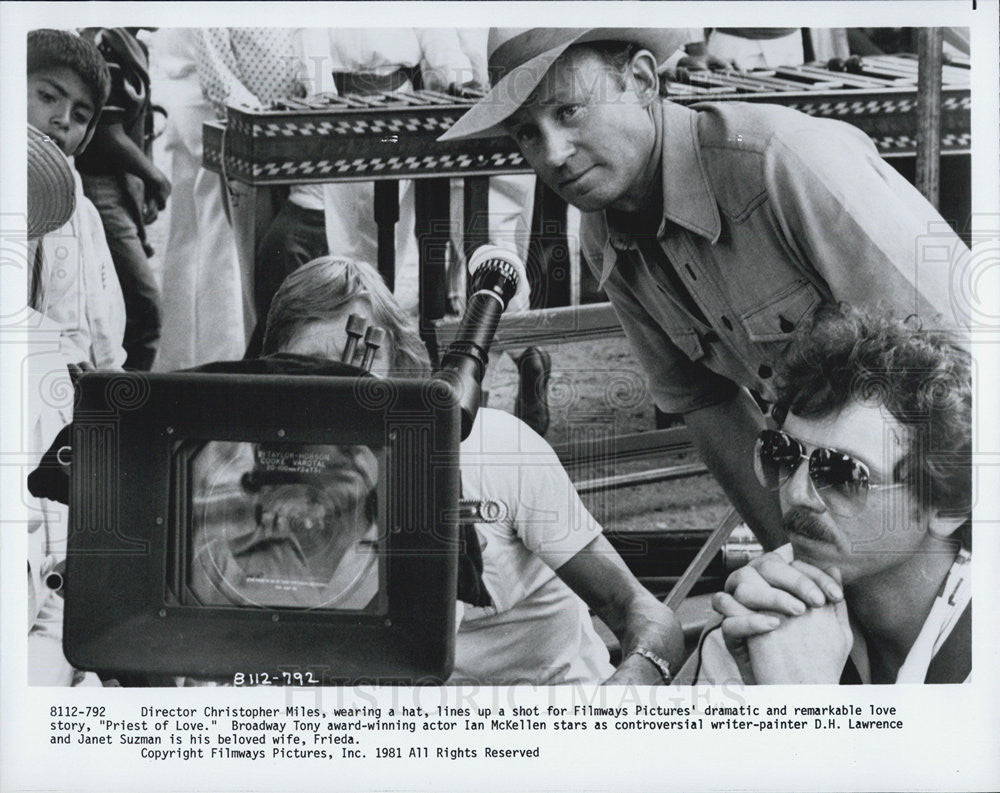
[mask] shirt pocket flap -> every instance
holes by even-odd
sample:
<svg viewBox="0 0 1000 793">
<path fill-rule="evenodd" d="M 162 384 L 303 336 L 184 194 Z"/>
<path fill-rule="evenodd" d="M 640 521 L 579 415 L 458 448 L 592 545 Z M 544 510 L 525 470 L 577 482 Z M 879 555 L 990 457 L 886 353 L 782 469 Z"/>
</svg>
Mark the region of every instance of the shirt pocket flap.
<svg viewBox="0 0 1000 793">
<path fill-rule="evenodd" d="M 669 334 L 673 343 L 690 359 L 693 361 L 699 360 L 705 356 L 705 352 L 699 335 L 696 329 L 692 328 L 684 328 L 677 330 L 671 330 Z"/>
<path fill-rule="evenodd" d="M 821 301 L 821 295 L 806 281 L 797 281 L 772 298 L 770 302 L 742 316 L 741 320 L 751 342 L 771 342 L 787 339 L 799 324 L 811 314 Z"/>
</svg>

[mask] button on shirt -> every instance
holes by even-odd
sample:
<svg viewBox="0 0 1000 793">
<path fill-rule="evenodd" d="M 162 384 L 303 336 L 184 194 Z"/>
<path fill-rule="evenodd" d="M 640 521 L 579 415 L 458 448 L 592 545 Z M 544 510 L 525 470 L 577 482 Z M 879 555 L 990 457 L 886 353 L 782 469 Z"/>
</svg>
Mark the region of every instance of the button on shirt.
<svg viewBox="0 0 1000 793">
<path fill-rule="evenodd" d="M 890 311 L 901 317 L 919 313 L 925 327 L 963 327 L 950 303 L 950 265 L 969 251 L 921 194 L 880 157 L 874 145 L 859 129 L 839 121 L 815 118 L 784 107 L 745 103 L 702 103 L 688 108 L 665 100 L 653 115 L 662 169 L 663 211 L 659 228 L 640 231 L 610 211 L 585 214 L 581 226 L 582 249 L 612 302 L 636 354 L 648 374 L 654 399 L 662 410 L 681 414 L 731 399 L 738 385 L 753 388 L 770 401 L 776 397 L 773 372 L 795 328 L 824 301 L 845 301 L 858 307 Z M 687 295 L 674 287 L 679 277 Z"/>
</svg>

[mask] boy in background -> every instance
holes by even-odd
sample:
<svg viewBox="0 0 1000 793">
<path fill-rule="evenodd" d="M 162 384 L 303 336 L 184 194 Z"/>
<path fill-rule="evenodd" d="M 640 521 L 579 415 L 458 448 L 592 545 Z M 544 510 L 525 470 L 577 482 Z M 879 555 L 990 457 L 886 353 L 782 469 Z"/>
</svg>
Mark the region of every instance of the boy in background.
<svg viewBox="0 0 1000 793">
<path fill-rule="evenodd" d="M 29 244 L 30 277 L 29 306 L 60 326 L 62 351 L 72 362 L 84 362 L 96 368 L 120 368 L 126 357 L 121 343 L 125 324 L 125 306 L 98 212 L 84 195 L 78 176 L 74 173 L 76 210 L 68 223 Z M 70 32 L 44 29 L 29 32 L 27 46 L 27 118 L 29 125 L 58 146 L 64 156 L 71 158 L 81 153 L 89 143 L 110 90 L 110 73 L 95 45 Z"/>
</svg>

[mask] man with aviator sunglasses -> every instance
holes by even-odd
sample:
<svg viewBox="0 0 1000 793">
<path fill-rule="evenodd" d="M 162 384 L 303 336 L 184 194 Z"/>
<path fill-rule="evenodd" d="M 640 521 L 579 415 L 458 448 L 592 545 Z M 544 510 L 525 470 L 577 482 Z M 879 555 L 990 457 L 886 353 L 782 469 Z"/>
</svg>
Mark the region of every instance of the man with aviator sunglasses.
<svg viewBox="0 0 1000 793">
<path fill-rule="evenodd" d="M 788 544 L 733 573 L 712 604 L 724 616 L 720 626 L 704 635 L 694 675 L 699 682 L 794 683 L 847 683 L 964 682 L 971 670 L 971 370 L 969 354 L 943 334 L 921 330 L 917 321 L 870 316 L 844 305 L 821 308 L 784 357 L 775 416 L 781 429 L 762 431 L 755 447 L 754 468 L 761 485 L 778 492 Z"/>
<path fill-rule="evenodd" d="M 784 431 L 765 429 L 760 434 L 755 444 L 754 457 L 755 473 L 760 484 L 770 490 L 779 490 L 795 473 L 804 461 L 808 461 L 808 477 L 816 494 L 833 514 L 851 517 L 864 510 L 869 492 L 900 487 L 904 483 L 878 484 L 872 482 L 871 471 L 864 462 L 838 450 L 824 447 L 817 447 L 808 452 L 802 442 Z"/>
</svg>

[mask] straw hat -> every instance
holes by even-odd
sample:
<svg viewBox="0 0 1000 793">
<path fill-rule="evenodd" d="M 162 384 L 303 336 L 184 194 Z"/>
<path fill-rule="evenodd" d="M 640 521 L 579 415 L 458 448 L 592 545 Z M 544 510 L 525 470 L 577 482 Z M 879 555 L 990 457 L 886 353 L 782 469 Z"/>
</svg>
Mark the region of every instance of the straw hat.
<svg viewBox="0 0 1000 793">
<path fill-rule="evenodd" d="M 34 239 L 62 226 L 69 221 L 75 208 L 75 185 L 71 165 L 53 140 L 29 124 L 27 130 L 27 182 L 28 238 Z"/>
<path fill-rule="evenodd" d="M 514 113 L 528 98 L 560 55 L 572 45 L 589 42 L 610 41 L 633 42 L 650 51 L 659 64 L 687 42 L 688 29 L 606 28 L 491 28 L 488 42 L 488 67 L 494 85 L 488 93 L 438 139 L 442 141 L 500 136 L 504 133 L 500 123 Z"/>
</svg>

